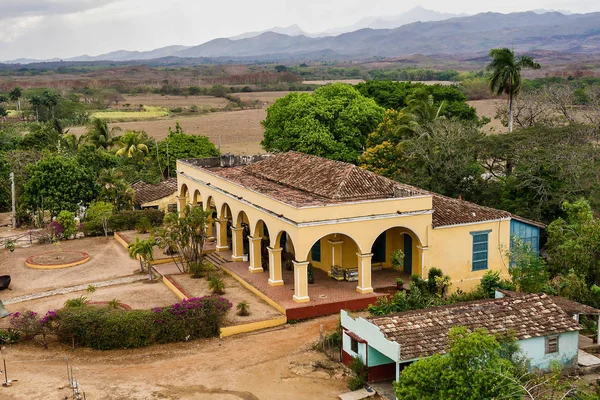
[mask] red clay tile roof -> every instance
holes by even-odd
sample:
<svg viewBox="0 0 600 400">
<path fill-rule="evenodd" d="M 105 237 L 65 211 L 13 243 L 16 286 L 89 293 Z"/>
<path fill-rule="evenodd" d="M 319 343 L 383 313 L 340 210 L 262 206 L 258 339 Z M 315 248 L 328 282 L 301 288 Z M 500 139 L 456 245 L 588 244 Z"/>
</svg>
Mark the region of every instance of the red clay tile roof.
<svg viewBox="0 0 600 400">
<path fill-rule="evenodd" d="M 425 194 L 423 190 L 407 185 L 402 184 L 360 168 L 352 164 L 327 159 L 297 152 L 291 151 L 276 155 L 244 167 L 245 171 L 253 175 L 290 187 L 312 193 L 330 200 L 335 200 L 340 202 L 399 197 L 408 197 Z"/>
<path fill-rule="evenodd" d="M 511 218 L 512 214 L 506 211 L 500 210 L 478 205 L 467 201 L 452 198 L 433 193 L 432 203 L 434 212 L 432 218 L 432 224 L 434 228 L 436 227 L 472 223 L 481 222 L 500 219 Z"/>
<path fill-rule="evenodd" d="M 572 316 L 577 314 L 594 315 L 600 315 L 600 310 L 594 308 L 587 305 L 583 304 L 558 296 L 549 296 L 555 304 L 561 308 L 567 314 Z M 524 296 L 524 293 L 501 289 L 497 289 L 497 291 L 503 293 L 505 296 L 510 297 Z"/>
<path fill-rule="evenodd" d="M 140 181 L 131 185 L 135 192 L 135 204 L 139 205 L 154 201 L 174 194 L 177 190 L 177 178 L 171 178 L 155 185 Z"/>
<path fill-rule="evenodd" d="M 478 328 L 486 328 L 491 335 L 503 334 L 513 330 L 518 340 L 551 335 L 581 330 L 581 326 L 568 315 L 545 294 L 528 294 L 518 297 L 507 297 L 499 299 L 489 299 L 413 311 L 385 316 L 368 318 L 380 329 L 387 339 L 399 343 L 401 360 L 410 360 L 445 353 L 447 349 L 447 334 L 452 327 L 463 326 L 471 330 Z"/>
<path fill-rule="evenodd" d="M 411 197 L 421 195 L 433 195 L 433 227 L 472 223 L 509 218 L 516 218 L 543 228 L 543 224 L 517 217 L 508 212 L 478 205 L 465 201 L 451 198 L 391 180 L 360 168 L 354 165 L 297 152 L 291 151 L 272 156 L 244 167 L 216 168 L 204 168 L 209 172 L 245 187 L 297 207 L 322 205 L 374 199 Z"/>
</svg>

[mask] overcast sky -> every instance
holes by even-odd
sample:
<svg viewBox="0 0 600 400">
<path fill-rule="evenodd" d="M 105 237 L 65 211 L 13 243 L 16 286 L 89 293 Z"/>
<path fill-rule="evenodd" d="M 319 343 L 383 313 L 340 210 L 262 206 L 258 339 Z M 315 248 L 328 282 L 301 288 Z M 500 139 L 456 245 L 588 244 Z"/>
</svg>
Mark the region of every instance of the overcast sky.
<svg viewBox="0 0 600 400">
<path fill-rule="evenodd" d="M 405 0 L 243 0 L 212 1 L 202 0 L 0 0 L 0 60 L 23 58 L 45 59 L 54 57 L 65 58 L 86 54 L 95 55 L 117 50 L 148 50 L 173 44 L 196 45 L 218 37 L 227 37 L 250 31 L 256 31 L 278 26 L 297 24 L 307 32 L 318 32 L 352 24 L 367 16 L 386 16 L 398 14 L 419 5 L 440 12 L 473 14 L 488 11 L 502 12 L 525 11 L 535 9 L 569 10 L 573 12 L 600 11 L 600 0 L 507 0 L 496 3 L 468 0 Z"/>
</svg>

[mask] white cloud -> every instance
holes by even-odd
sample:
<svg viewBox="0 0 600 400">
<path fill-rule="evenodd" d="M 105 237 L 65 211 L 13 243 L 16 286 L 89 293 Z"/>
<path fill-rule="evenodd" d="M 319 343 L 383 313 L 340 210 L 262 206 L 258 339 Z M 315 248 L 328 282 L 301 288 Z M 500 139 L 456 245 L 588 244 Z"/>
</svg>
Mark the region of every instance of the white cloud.
<svg viewBox="0 0 600 400">
<path fill-rule="evenodd" d="M 64 15 L 76 13 L 91 9 L 95 9 L 120 0 L 0 0 L 0 19 L 6 19 L 18 17 L 40 16 L 59 15 Z"/>
</svg>

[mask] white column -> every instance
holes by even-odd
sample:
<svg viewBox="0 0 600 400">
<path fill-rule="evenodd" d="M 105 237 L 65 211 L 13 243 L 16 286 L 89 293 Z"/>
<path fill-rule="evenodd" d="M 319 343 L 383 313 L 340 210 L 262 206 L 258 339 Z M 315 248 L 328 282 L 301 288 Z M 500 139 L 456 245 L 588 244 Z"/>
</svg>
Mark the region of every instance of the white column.
<svg viewBox="0 0 600 400">
<path fill-rule="evenodd" d="M 310 301 L 310 298 L 308 294 L 308 266 L 309 262 L 305 261 L 301 262 L 293 261 L 294 267 L 294 291 L 293 300 L 301 303 Z"/>
<path fill-rule="evenodd" d="M 371 285 L 371 259 L 373 255 L 370 253 L 366 254 L 356 253 L 358 260 L 358 285 L 356 289 L 358 292 L 363 294 L 368 293 L 372 293 L 373 289 Z"/>
<path fill-rule="evenodd" d="M 271 286 L 281 286 L 285 284 L 282 278 L 281 253 L 283 249 L 281 247 L 277 248 L 268 247 L 269 257 L 269 275 L 268 284 Z"/>
</svg>

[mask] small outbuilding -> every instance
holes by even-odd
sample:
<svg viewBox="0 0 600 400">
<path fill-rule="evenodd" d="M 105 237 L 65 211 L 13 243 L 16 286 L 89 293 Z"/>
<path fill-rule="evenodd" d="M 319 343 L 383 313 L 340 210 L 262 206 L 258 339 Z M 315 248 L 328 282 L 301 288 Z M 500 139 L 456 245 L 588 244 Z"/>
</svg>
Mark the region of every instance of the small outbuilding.
<svg viewBox="0 0 600 400">
<path fill-rule="evenodd" d="M 368 381 L 373 382 L 398 378 L 400 371 L 411 363 L 420 359 L 447 352 L 449 330 L 453 327 L 463 326 L 469 329 L 486 328 L 490 334 L 501 335 L 513 332 L 519 342 L 522 354 L 530 360 L 532 369 L 547 369 L 554 360 L 565 367 L 573 367 L 577 365 L 580 324 L 566 313 L 547 294 L 524 294 L 520 296 L 481 300 L 381 316 L 365 318 L 353 318 L 345 311 L 341 310 L 342 342 L 342 361 L 347 364 L 355 357 L 359 357 L 369 369 Z"/>
<path fill-rule="evenodd" d="M 134 203 L 136 209 L 157 209 L 166 212 L 177 212 L 177 178 L 171 178 L 156 184 L 151 184 L 141 181 L 139 181 L 131 185 L 131 186 L 135 193 Z"/>
</svg>

